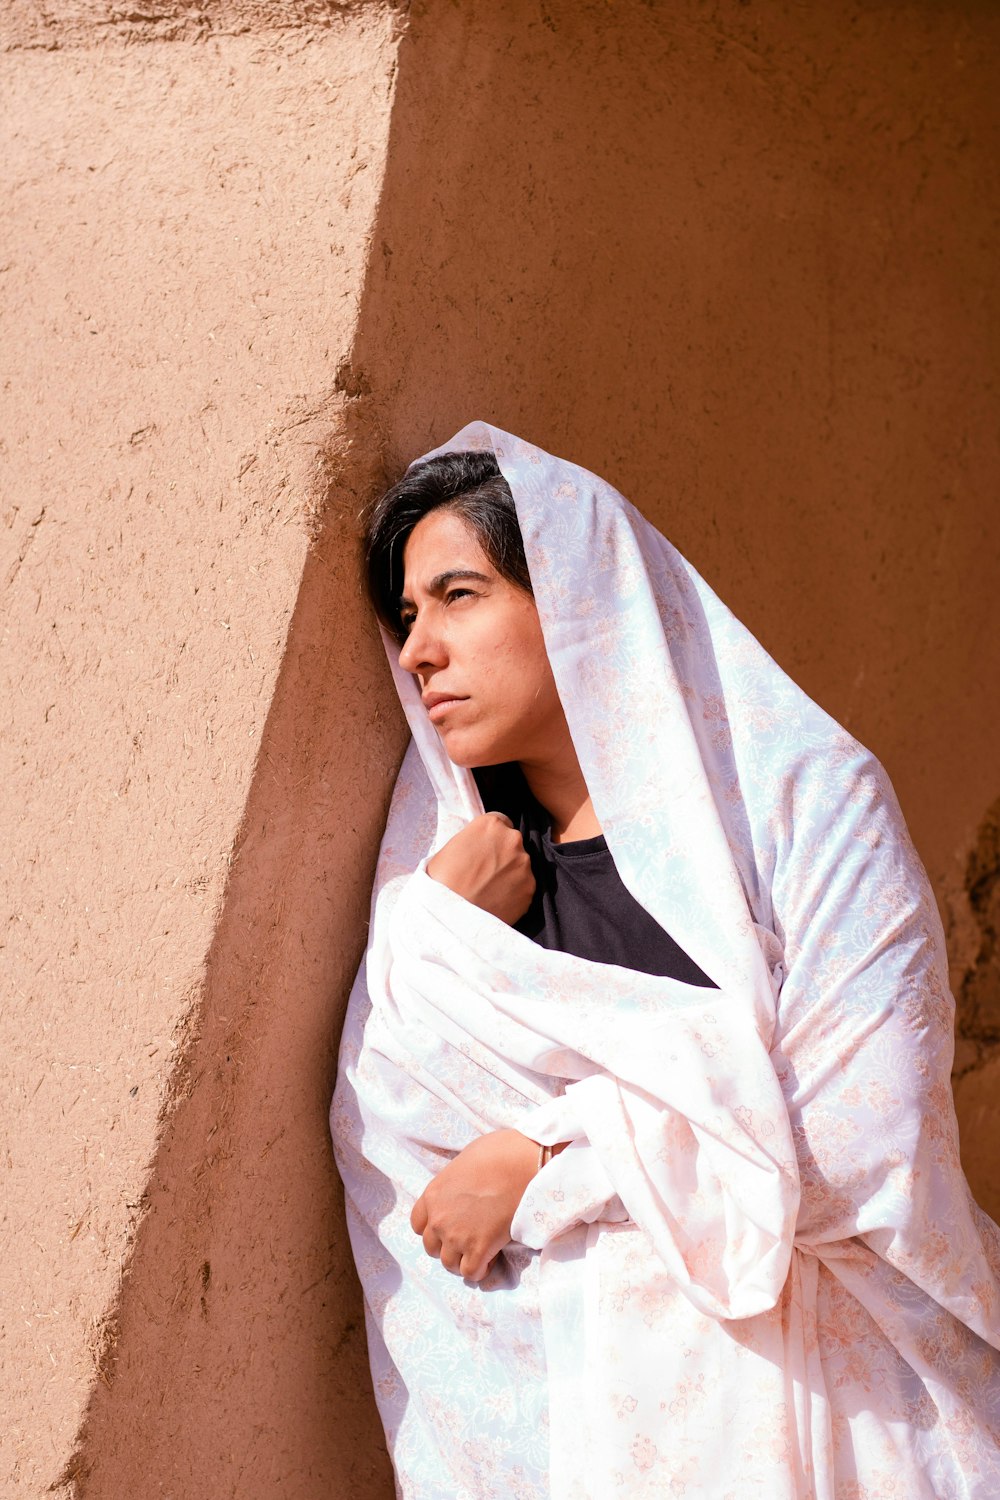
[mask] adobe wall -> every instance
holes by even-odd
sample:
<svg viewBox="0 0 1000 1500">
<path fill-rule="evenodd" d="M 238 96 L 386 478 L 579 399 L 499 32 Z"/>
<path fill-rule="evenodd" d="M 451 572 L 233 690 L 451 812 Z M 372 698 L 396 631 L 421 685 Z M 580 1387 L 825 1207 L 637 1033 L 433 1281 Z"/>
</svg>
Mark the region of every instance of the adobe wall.
<svg viewBox="0 0 1000 1500">
<path fill-rule="evenodd" d="M 10 14 L 0 93 L 4 116 L 3 385 L 3 698 L 10 714 L 0 752 L 0 844 L 8 851 L 0 1074 L 5 1116 L 1 1495 L 310 1495 L 387 1479 L 326 1124 L 342 995 L 362 950 L 369 882 L 399 733 L 380 734 L 375 644 L 360 626 L 350 525 L 310 554 L 328 493 L 350 511 L 372 443 L 357 458 L 338 372 L 354 337 L 369 234 L 383 178 L 396 19 L 380 5 L 311 25 L 285 5 L 283 30 L 248 30 L 237 5 L 172 40 L 96 5 Z"/>
<path fill-rule="evenodd" d="M 973 0 L 936 4 L 545 0 L 415 0 L 408 8 L 228 0 L 209 11 L 169 2 L 144 15 L 88 0 L 41 8 L 16 0 L 3 61 L 8 208 L 2 271 L 4 683 L 14 725 L 0 749 L 0 833 L 11 861 L 0 1085 L 8 1104 L 0 1493 L 118 1498 L 126 1494 L 387 1500 L 392 1488 L 369 1388 L 360 1314 L 325 1128 L 338 1023 L 363 939 L 373 858 L 404 733 L 353 573 L 353 512 L 384 476 L 473 417 L 488 417 L 608 476 L 662 528 L 794 677 L 887 765 L 946 914 L 961 1021 L 958 1098 L 969 1171 L 981 1203 L 999 1216 L 1000 792 L 995 756 L 998 631 L 995 382 L 997 295 L 994 265 L 1000 15 Z"/>
</svg>

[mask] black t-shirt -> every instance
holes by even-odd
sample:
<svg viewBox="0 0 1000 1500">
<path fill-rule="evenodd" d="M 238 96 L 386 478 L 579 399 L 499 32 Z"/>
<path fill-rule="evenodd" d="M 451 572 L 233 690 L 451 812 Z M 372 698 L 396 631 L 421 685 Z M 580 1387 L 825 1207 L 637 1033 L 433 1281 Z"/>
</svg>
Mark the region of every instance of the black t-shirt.
<svg viewBox="0 0 1000 1500">
<path fill-rule="evenodd" d="M 473 773 L 487 810 L 504 811 L 521 831 L 537 885 L 531 905 L 514 926 L 542 946 L 598 962 L 614 964 L 650 974 L 670 976 L 693 985 L 716 988 L 714 983 L 624 887 L 603 835 L 553 844 L 550 816 L 532 795 L 518 765 L 474 769 Z"/>
</svg>

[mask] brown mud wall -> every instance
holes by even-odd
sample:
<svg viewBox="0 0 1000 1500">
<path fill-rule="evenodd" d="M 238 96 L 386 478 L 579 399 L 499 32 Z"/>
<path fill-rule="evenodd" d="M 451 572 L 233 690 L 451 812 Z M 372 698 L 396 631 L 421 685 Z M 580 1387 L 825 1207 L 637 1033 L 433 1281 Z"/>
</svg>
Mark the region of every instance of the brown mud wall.
<svg viewBox="0 0 1000 1500">
<path fill-rule="evenodd" d="M 2 838 L 14 851 L 0 1038 L 7 1131 L 1 1494 L 385 1500 L 390 1495 L 326 1125 L 339 1019 L 363 939 L 369 882 L 403 727 L 354 578 L 354 511 L 383 477 L 475 416 L 493 420 L 609 476 L 668 534 L 785 668 L 883 759 L 946 916 L 960 1016 L 958 1101 L 969 1173 L 981 1202 L 1000 1215 L 1000 791 L 993 696 L 1000 653 L 1000 515 L 995 504 L 1000 15 L 989 4 L 783 3 L 777 0 L 462 3 L 161 5 L 144 17 L 89 0 L 38 8 L 17 0 L 2 65 L 11 204 L 2 265 L 4 683 L 13 712 L 2 743 Z"/>
</svg>

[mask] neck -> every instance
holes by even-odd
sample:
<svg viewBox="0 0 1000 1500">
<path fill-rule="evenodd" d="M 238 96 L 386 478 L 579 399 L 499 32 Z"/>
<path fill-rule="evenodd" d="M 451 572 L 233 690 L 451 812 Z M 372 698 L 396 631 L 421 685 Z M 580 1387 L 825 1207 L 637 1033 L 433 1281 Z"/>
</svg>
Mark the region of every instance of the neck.
<svg viewBox="0 0 1000 1500">
<path fill-rule="evenodd" d="M 551 838 L 557 843 L 600 835 L 602 829 L 594 811 L 590 795 L 571 743 L 567 752 L 556 760 L 543 763 L 520 761 L 522 772 L 533 796 L 550 815 L 552 820 Z"/>
</svg>

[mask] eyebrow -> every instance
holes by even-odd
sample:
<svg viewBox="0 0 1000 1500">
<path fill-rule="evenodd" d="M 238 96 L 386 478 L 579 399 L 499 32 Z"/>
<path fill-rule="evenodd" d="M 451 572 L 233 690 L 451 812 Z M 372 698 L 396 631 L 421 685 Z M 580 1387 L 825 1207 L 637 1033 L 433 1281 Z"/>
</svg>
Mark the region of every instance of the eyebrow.
<svg viewBox="0 0 1000 1500">
<path fill-rule="evenodd" d="M 448 584 L 457 579 L 466 579 L 488 584 L 492 581 L 488 576 L 474 570 L 457 568 L 444 571 L 433 578 L 429 585 L 428 592 L 435 595 L 440 594 L 446 588 Z M 397 602 L 397 607 L 401 610 L 407 607 L 413 608 L 413 601 L 405 596 L 400 596 Z"/>
</svg>

